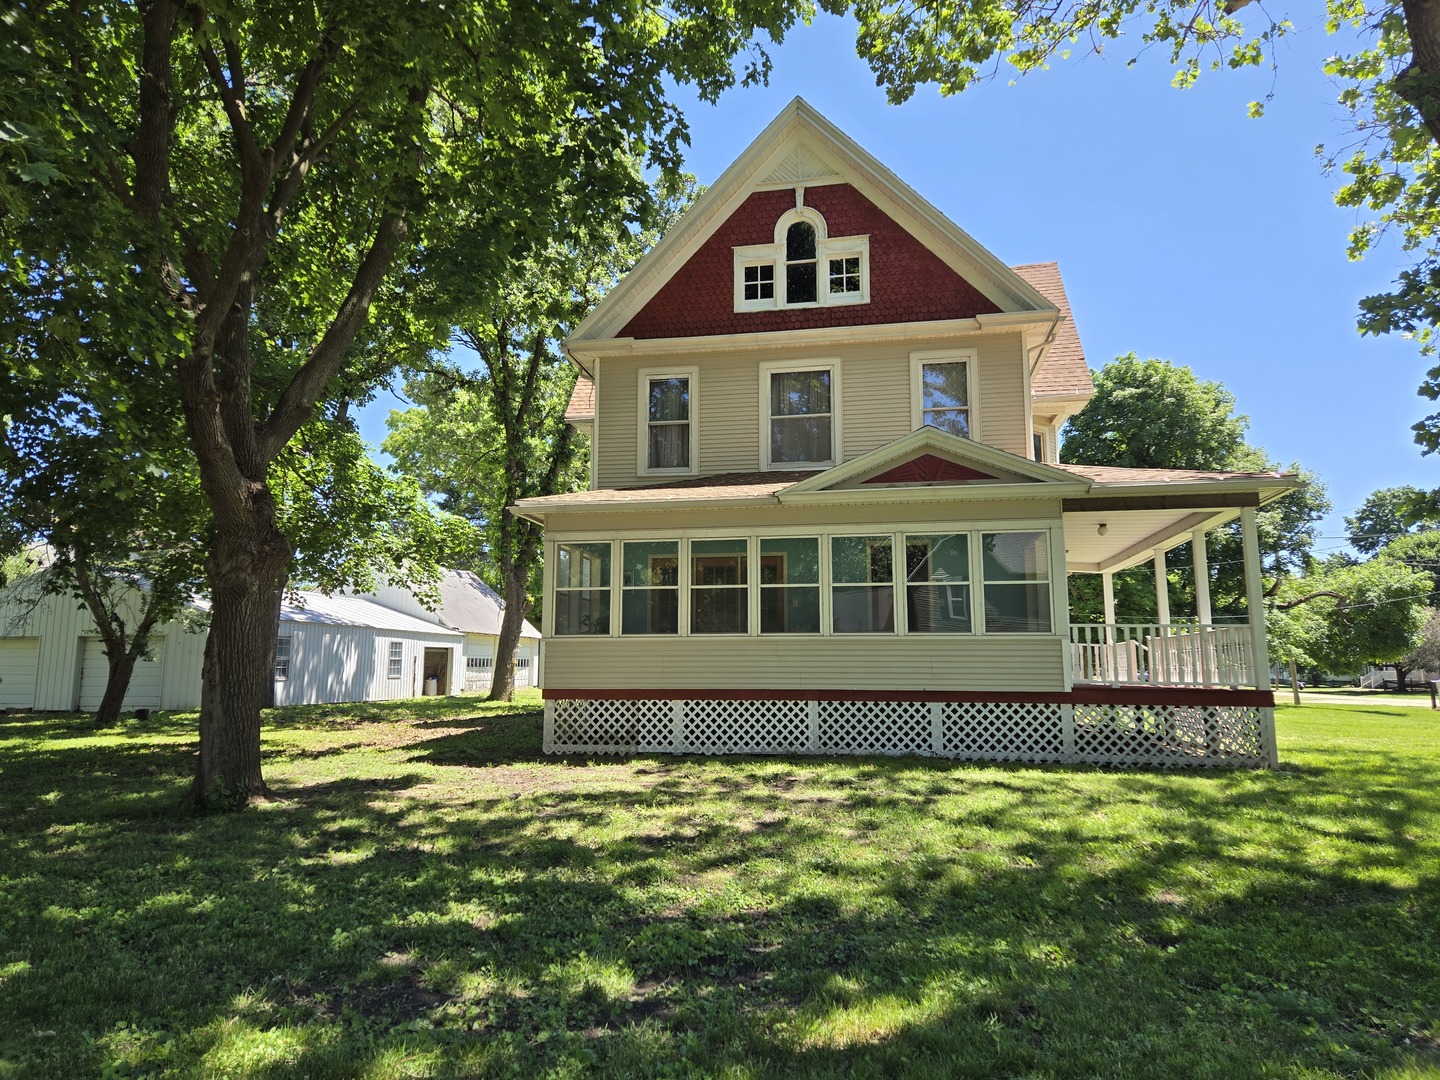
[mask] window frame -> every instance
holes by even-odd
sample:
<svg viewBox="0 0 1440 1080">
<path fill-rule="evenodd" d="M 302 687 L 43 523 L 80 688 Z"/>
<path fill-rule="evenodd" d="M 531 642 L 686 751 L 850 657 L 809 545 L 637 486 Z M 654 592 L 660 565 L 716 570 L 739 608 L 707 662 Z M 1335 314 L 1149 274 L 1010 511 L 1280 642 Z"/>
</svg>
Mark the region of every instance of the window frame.
<svg viewBox="0 0 1440 1080">
<path fill-rule="evenodd" d="M 912 430 L 919 430 L 925 426 L 924 385 L 923 371 L 926 366 L 950 363 L 960 363 L 965 365 L 967 403 L 965 407 L 969 435 L 954 437 L 968 438 L 973 441 L 981 441 L 978 432 L 979 415 L 978 350 L 973 347 L 941 350 L 925 350 L 911 352 L 911 398 Z"/>
<path fill-rule="evenodd" d="M 767 361 L 759 364 L 759 434 L 761 471 L 826 470 L 838 464 L 843 454 L 841 368 L 840 357 L 813 360 Z M 800 373 L 808 371 L 829 371 L 830 377 L 831 454 L 828 460 L 815 462 L 771 462 L 771 425 L 774 418 L 771 413 L 771 379 L 774 374 Z"/>
<path fill-rule="evenodd" d="M 276 641 L 276 649 L 273 676 L 275 681 L 288 681 L 293 653 L 293 635 L 278 635 Z"/>
<path fill-rule="evenodd" d="M 589 639 L 619 636 L 619 620 L 616 615 L 617 607 L 621 601 L 615 545 L 617 541 L 610 539 L 557 539 L 546 542 L 546 558 L 544 576 L 546 593 L 544 617 L 548 635 L 557 639 Z M 605 547 L 609 548 L 609 583 L 603 586 L 596 584 L 571 587 L 558 585 L 556 575 L 559 558 L 559 548 L 566 547 Z M 608 611 L 608 624 L 603 632 L 558 633 L 556 629 L 561 593 L 586 592 L 605 595 Z"/>
<path fill-rule="evenodd" d="M 699 474 L 698 403 L 698 365 L 648 368 L 641 369 L 637 376 L 637 476 L 695 476 Z M 689 406 L 689 466 L 682 468 L 650 468 L 648 453 L 651 422 L 648 413 L 650 385 L 654 380 L 687 379 Z M 679 422 L 660 422 L 671 427 Z"/>
<path fill-rule="evenodd" d="M 977 623 L 983 635 L 1008 638 L 1019 637 L 1049 637 L 1057 635 L 1056 602 L 1056 553 L 1057 539 L 1053 528 L 1029 527 L 984 527 L 971 532 L 978 541 L 971 563 L 978 571 L 975 581 L 979 584 Z M 1041 579 L 1014 581 L 990 580 L 984 574 L 984 538 L 989 535 L 1036 534 L 1043 536 L 1046 547 L 1045 558 L 1038 563 L 1045 570 L 1045 577 Z M 1045 584 L 1048 602 L 1045 607 L 1050 628 L 1046 630 L 1019 630 L 995 629 L 990 626 L 986 600 L 989 587 L 1019 587 Z M 1068 590 L 1068 576 L 1064 584 Z"/>
<path fill-rule="evenodd" d="M 618 630 L 619 636 L 627 638 L 645 637 L 660 638 L 673 638 L 681 635 L 681 615 L 683 604 L 681 577 L 684 545 L 677 538 L 629 539 L 618 540 L 620 556 L 619 574 L 620 586 Z M 639 585 L 627 584 L 625 580 L 626 547 L 633 544 L 654 546 L 669 543 L 675 544 L 675 582 L 674 586 L 649 584 Z M 627 632 L 625 628 L 625 600 L 628 594 L 643 592 L 652 593 L 662 591 L 675 592 L 676 628 L 672 631 L 659 631 L 651 630 Z M 647 557 L 647 572 L 652 572 L 656 559 L 671 557 L 652 553 Z"/>
<path fill-rule="evenodd" d="M 388 644 L 387 663 L 387 680 L 397 680 L 403 678 L 404 642 L 400 640 L 390 640 Z"/>
<path fill-rule="evenodd" d="M 772 243 L 735 246 L 733 250 L 733 304 L 735 313 L 776 310 L 797 310 L 870 303 L 870 234 L 830 238 L 824 216 L 812 207 L 800 205 L 786 211 L 776 220 Z M 789 227 L 799 221 L 810 222 L 816 229 L 817 300 L 790 304 L 784 300 L 788 292 L 786 242 Z M 829 260 L 848 257 L 859 258 L 859 292 L 833 294 L 829 292 Z M 769 265 L 774 268 L 772 297 L 747 300 L 744 294 L 744 269 L 756 265 Z"/>
</svg>

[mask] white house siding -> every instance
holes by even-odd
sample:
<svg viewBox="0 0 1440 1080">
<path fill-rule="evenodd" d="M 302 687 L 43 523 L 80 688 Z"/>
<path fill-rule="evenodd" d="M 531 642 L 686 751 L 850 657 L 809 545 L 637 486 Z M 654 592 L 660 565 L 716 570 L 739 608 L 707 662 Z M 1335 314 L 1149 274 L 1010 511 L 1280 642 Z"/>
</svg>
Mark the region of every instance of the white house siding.
<svg viewBox="0 0 1440 1080">
<path fill-rule="evenodd" d="M 703 474 L 755 471 L 760 468 L 760 363 L 791 360 L 799 363 L 838 358 L 840 362 L 842 457 L 848 461 L 913 430 L 911 352 L 955 348 L 976 349 L 979 369 L 974 373 L 977 438 L 989 445 L 1029 458 L 1031 441 L 1025 415 L 1024 351 L 1018 333 L 916 341 L 693 354 L 675 362 L 698 367 L 694 417 L 699 426 L 699 468 Z M 605 357 L 601 370 L 604 391 L 597 396 L 597 486 L 603 488 L 630 486 L 651 480 L 637 473 L 637 431 L 639 427 L 639 371 L 667 366 L 664 358 Z"/>
<path fill-rule="evenodd" d="M 12 638 L 0 640 L 0 708 L 25 709 L 34 708 L 39 638 Z"/>
<path fill-rule="evenodd" d="M 458 693 L 463 685 L 461 647 L 458 635 L 430 635 L 390 630 L 310 622 L 282 622 L 280 634 L 291 638 L 289 677 L 275 682 L 275 705 L 387 700 L 422 696 L 423 652 L 430 647 L 450 650 L 450 684 L 441 692 Z M 389 653 L 392 640 L 402 643 L 401 673 L 397 679 L 389 677 Z"/>
<path fill-rule="evenodd" d="M 10 642 L 18 638 L 37 639 L 34 673 L 34 708 L 38 710 L 71 710 L 80 706 L 85 640 L 96 638 L 97 630 L 87 611 L 68 596 L 47 596 L 34 603 L 13 593 L 0 602 L 0 635 Z M 159 706 L 169 709 L 198 707 L 199 700 L 199 657 L 203 655 L 204 634 L 189 633 L 178 621 L 158 625 L 153 636 L 164 639 L 168 660 L 162 666 L 159 682 Z M 133 609 L 126 620 L 131 624 L 138 620 Z M 193 670 L 188 666 L 194 657 Z"/>
</svg>

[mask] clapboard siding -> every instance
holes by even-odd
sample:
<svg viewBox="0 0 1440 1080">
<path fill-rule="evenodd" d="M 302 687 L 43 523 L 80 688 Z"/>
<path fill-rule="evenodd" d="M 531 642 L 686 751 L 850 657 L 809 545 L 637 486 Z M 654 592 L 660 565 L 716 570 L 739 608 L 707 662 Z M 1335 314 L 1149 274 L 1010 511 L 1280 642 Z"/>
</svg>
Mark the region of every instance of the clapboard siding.
<svg viewBox="0 0 1440 1080">
<path fill-rule="evenodd" d="M 752 350 L 672 357 L 670 363 L 698 368 L 693 416 L 699 427 L 698 468 L 702 475 L 753 471 L 760 468 L 761 397 L 760 364 L 787 361 L 799 364 L 838 359 L 843 459 L 849 460 L 910 433 L 914 426 L 911 351 L 969 347 L 978 351 L 976 431 L 981 442 L 1028 458 L 1030 443 L 1025 407 L 1024 353 L 1019 335 L 978 335 L 970 337 L 903 343 L 867 343 L 793 349 Z M 596 424 L 596 485 L 605 488 L 664 482 L 666 478 L 642 477 L 637 470 L 638 439 L 643 418 L 639 406 L 639 371 L 667 367 L 665 358 L 607 357 L 600 366 Z"/>
<path fill-rule="evenodd" d="M 545 690 L 554 693 L 569 689 L 652 690 L 657 689 L 1021 691 L 1065 691 L 1063 640 L 1057 636 L 989 636 L 910 635 L 902 637 L 645 638 L 548 638 L 542 645 Z"/>
</svg>

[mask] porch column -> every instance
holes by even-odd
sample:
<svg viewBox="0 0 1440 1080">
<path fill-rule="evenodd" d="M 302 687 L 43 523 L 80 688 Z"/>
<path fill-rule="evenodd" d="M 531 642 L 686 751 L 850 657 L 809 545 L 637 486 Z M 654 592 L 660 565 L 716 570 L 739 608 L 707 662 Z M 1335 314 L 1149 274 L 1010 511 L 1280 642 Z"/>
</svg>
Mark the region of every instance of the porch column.
<svg viewBox="0 0 1440 1080">
<path fill-rule="evenodd" d="M 1168 592 L 1168 580 L 1166 566 L 1166 555 L 1163 549 L 1156 549 L 1153 559 L 1157 608 L 1157 622 L 1162 626 L 1167 625 L 1171 622 Z"/>
<path fill-rule="evenodd" d="M 1211 602 L 1208 572 L 1208 560 L 1205 535 L 1205 530 L 1195 530 L 1192 534 L 1192 545 L 1197 614 L 1199 625 L 1208 626 L 1212 620 Z"/>
<path fill-rule="evenodd" d="M 1268 650 L 1265 626 L 1264 591 L 1258 542 L 1256 507 L 1243 507 L 1241 517 L 1247 608 L 1256 689 L 1270 690 Z"/>
<path fill-rule="evenodd" d="M 1116 623 L 1115 612 L 1115 603 L 1113 579 L 1113 573 L 1106 571 L 1101 574 L 1104 611 L 1104 621 L 1108 624 Z"/>
</svg>

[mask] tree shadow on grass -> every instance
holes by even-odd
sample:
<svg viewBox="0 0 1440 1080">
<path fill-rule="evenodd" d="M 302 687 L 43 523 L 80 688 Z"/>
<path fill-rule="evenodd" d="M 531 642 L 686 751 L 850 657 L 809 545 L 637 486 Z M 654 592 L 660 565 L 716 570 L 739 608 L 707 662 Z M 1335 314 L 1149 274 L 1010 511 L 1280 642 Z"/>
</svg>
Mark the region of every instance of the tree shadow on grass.
<svg viewBox="0 0 1440 1080">
<path fill-rule="evenodd" d="M 552 790 L 533 796 L 478 795 L 461 807 L 416 795 L 429 774 L 402 766 L 389 775 L 305 783 L 256 813 L 166 821 L 124 812 L 118 800 L 158 800 L 188 779 L 189 757 L 158 747 L 151 774 L 137 770 L 143 749 L 126 745 L 35 754 L 26 788 L 44 793 L 78 774 L 91 789 L 110 784 L 108 811 L 81 800 L 22 805 L 7 822 L 1 867 L 5 927 L 0 984 L 0 1059 L 22 1075 L 84 1075 L 112 1066 L 272 1076 L 411 1073 L 526 1076 L 565 1072 L 642 1077 L 694 1072 L 787 1076 L 1252 1076 L 1262 1072 L 1349 1076 L 1402 1063 L 1433 1032 L 1440 991 L 1440 886 L 1432 870 L 1440 774 L 1427 764 L 1385 753 L 1346 753 L 1328 772 L 1196 774 L 984 766 L 908 759 L 629 759 L 638 782 L 617 790 Z M 533 720 L 512 725 L 481 716 L 469 728 L 422 741 L 407 760 L 465 768 L 541 758 Z"/>
</svg>

